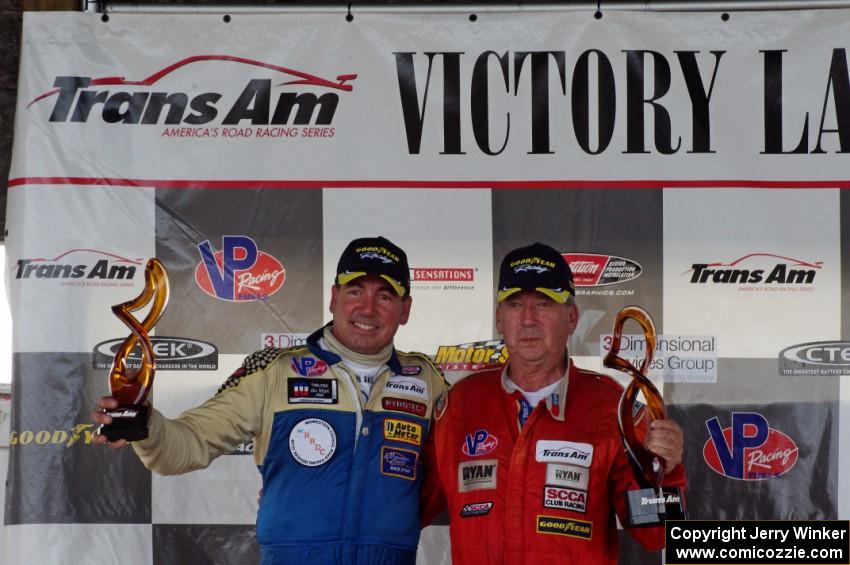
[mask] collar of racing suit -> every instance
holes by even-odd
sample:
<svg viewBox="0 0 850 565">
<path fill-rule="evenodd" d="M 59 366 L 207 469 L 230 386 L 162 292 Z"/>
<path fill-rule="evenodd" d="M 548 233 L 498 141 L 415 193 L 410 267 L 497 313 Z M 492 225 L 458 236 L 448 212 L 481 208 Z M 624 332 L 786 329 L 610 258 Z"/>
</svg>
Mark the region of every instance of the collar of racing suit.
<svg viewBox="0 0 850 565">
<path fill-rule="evenodd" d="M 393 344 L 390 344 L 375 355 L 367 355 L 355 352 L 336 339 L 331 330 L 333 322 L 330 322 L 307 337 L 307 345 L 311 352 L 324 361 L 331 365 L 337 364 L 344 359 L 364 365 L 374 365 L 385 364 L 396 374 L 401 374 L 401 365 L 397 357 Z M 322 348 L 319 344 L 319 338 L 323 338 L 329 349 Z"/>
<path fill-rule="evenodd" d="M 545 403 L 548 410 L 553 418 L 559 421 L 564 421 L 565 417 L 564 410 L 566 403 L 567 393 L 569 382 L 569 375 L 572 368 L 571 358 L 565 353 L 567 360 L 567 367 L 555 390 L 545 398 Z M 503 369 L 501 376 L 502 389 L 506 394 L 510 395 L 515 392 L 521 396 L 522 394 L 516 385 L 510 386 L 513 384 L 509 377 L 509 372 L 510 360 L 508 360 Z"/>
</svg>

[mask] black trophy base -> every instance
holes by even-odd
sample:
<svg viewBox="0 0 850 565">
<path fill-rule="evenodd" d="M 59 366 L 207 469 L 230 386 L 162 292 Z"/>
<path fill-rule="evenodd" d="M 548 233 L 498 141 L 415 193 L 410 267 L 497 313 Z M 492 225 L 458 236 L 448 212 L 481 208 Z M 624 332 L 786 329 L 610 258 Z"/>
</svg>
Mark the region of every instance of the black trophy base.
<svg viewBox="0 0 850 565">
<path fill-rule="evenodd" d="M 679 487 L 663 487 L 659 490 L 652 488 L 627 491 L 626 496 L 626 526 L 631 527 L 656 526 L 663 525 L 666 520 L 682 520 L 687 518 L 684 508 L 684 501 Z"/>
<path fill-rule="evenodd" d="M 129 441 L 138 441 L 148 438 L 148 426 L 149 406 L 141 404 L 132 404 L 130 405 L 122 405 L 113 410 L 107 410 L 104 412 L 112 417 L 112 423 L 107 425 L 103 425 L 98 428 L 97 433 L 106 437 L 110 442 L 122 439 Z"/>
</svg>

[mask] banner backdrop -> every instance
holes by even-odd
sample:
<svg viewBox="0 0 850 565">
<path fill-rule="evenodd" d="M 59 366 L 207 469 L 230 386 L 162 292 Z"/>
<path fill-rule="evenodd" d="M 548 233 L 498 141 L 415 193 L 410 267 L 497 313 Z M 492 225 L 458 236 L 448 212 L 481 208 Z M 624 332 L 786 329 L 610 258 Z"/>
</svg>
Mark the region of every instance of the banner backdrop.
<svg viewBox="0 0 850 565">
<path fill-rule="evenodd" d="M 493 286 L 500 259 L 510 248 L 540 240 L 560 249 L 577 274 L 581 320 L 568 348 L 579 365 L 600 370 L 616 312 L 629 303 L 651 312 L 661 335 L 652 372 L 685 435 L 691 517 L 701 519 L 829 519 L 850 517 L 850 445 L 850 192 L 850 79 L 847 58 L 850 10 L 697 14 L 560 12 L 509 8 L 477 14 L 381 12 L 276 15 L 114 15 L 26 14 L 7 218 L 7 278 L 14 321 L 14 388 L 3 562 L 104 564 L 253 563 L 258 559 L 253 527 L 259 482 L 249 437 L 236 452 L 186 476 L 163 477 L 146 472 L 132 452 L 94 448 L 88 413 L 103 393 L 112 352 L 127 331 L 108 307 L 139 295 L 147 257 L 162 259 L 171 276 L 172 302 L 155 331 L 159 366 L 152 398 L 169 417 L 210 397 L 247 354 L 262 347 L 295 345 L 328 318 L 329 288 L 338 256 L 350 238 L 381 233 L 405 247 L 411 261 L 413 313 L 397 337 L 397 347 L 432 354 L 453 382 L 471 370 L 505 359 L 493 322 Z M 424 530 L 420 563 L 448 564 L 447 526 Z M 622 562 L 659 562 L 624 541 Z M 643 357 L 643 340 L 627 335 L 622 346 L 633 357 Z"/>
</svg>

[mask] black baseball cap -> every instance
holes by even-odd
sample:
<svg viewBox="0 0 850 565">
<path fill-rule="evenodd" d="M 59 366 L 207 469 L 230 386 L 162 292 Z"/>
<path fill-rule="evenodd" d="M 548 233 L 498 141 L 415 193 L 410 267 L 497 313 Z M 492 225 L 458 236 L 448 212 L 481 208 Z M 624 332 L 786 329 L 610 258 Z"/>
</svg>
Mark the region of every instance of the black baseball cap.
<svg viewBox="0 0 850 565">
<path fill-rule="evenodd" d="M 572 272 L 566 260 L 558 251 L 547 245 L 537 242 L 528 246 L 516 249 L 508 253 L 503 260 L 500 267 L 497 301 L 501 302 L 513 294 L 525 290 L 535 290 L 560 303 L 566 303 L 570 295 L 576 295 Z"/>
<path fill-rule="evenodd" d="M 403 250 L 384 237 L 373 237 L 359 238 L 350 242 L 341 255 L 338 263 L 335 283 L 344 285 L 362 276 L 373 275 L 383 278 L 390 284 L 399 296 L 404 297 L 410 293 L 410 272 L 406 255 Z"/>
</svg>

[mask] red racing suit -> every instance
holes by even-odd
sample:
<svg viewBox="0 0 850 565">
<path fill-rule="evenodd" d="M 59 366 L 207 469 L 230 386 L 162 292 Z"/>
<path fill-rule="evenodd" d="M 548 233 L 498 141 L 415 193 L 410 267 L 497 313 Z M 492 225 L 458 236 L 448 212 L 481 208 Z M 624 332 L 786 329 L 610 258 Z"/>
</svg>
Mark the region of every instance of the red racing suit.
<svg viewBox="0 0 850 565">
<path fill-rule="evenodd" d="M 566 563 L 588 565 L 617 564 L 618 542 L 614 511 L 624 520 L 625 491 L 641 488 L 632 471 L 619 434 L 616 415 L 623 388 L 610 377 L 576 368 L 569 360 L 567 375 L 556 391 L 534 409 L 521 428 L 519 422 L 521 392 L 508 393 L 503 381 L 503 368 L 482 371 L 465 378 L 451 388 L 442 407 L 437 408 L 438 417 L 428 455 L 422 509 L 423 525 L 446 507 L 449 515 L 453 565 Z M 660 550 L 664 544 L 664 527 L 628 528 L 629 533 L 649 551 Z M 685 475 L 681 464 L 665 477 L 664 486 L 679 486 L 684 493 Z"/>
</svg>

